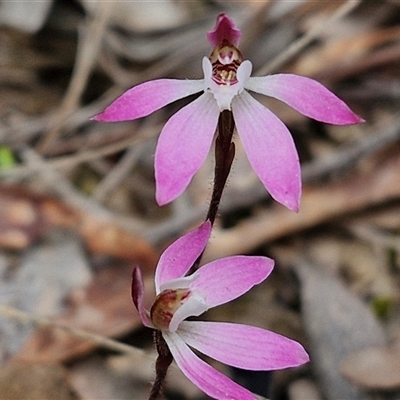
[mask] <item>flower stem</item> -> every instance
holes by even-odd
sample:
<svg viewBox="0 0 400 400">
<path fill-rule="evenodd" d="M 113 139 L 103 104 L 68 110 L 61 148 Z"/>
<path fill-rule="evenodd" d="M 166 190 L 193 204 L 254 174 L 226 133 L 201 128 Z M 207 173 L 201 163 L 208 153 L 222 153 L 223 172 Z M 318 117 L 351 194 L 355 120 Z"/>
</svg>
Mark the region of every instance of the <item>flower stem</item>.
<svg viewBox="0 0 400 400">
<path fill-rule="evenodd" d="M 213 190 L 208 212 L 207 217 L 213 225 L 217 215 L 220 202 L 225 185 L 231 169 L 231 167 L 235 153 L 235 146 L 232 141 L 232 137 L 234 129 L 234 121 L 231 111 L 225 110 L 221 112 L 218 123 L 218 133 L 215 145 L 215 166 Z"/>
<path fill-rule="evenodd" d="M 211 224 L 213 225 L 218 212 L 220 202 L 225 185 L 230 172 L 235 153 L 235 146 L 232 140 L 234 128 L 234 121 L 231 111 L 225 110 L 220 113 L 218 124 L 218 132 L 215 145 L 215 160 L 214 179 L 212 196 L 206 218 L 206 220 L 210 220 Z M 189 275 L 196 271 L 200 263 L 203 253 L 201 253 L 187 274 Z"/>
<path fill-rule="evenodd" d="M 154 382 L 149 396 L 149 400 L 157 400 L 161 394 L 165 380 L 168 369 L 173 360 L 172 355 L 160 331 L 155 329 L 154 336 L 154 340 L 158 354 L 155 367 L 156 371 L 156 378 Z"/>
</svg>

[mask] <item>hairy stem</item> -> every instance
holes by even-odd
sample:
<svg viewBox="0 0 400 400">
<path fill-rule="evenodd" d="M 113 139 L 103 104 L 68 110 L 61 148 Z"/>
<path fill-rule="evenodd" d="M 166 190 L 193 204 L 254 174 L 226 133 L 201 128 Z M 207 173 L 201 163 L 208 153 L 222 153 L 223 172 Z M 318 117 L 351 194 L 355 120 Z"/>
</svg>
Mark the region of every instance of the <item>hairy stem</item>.
<svg viewBox="0 0 400 400">
<path fill-rule="evenodd" d="M 218 133 L 215 145 L 215 166 L 213 190 L 208 212 L 207 217 L 211 222 L 213 224 L 217 215 L 219 206 L 224 188 L 231 169 L 231 167 L 235 153 L 235 147 L 232 141 L 232 137 L 234 129 L 234 121 L 231 111 L 225 110 L 221 112 L 218 123 Z"/>
<path fill-rule="evenodd" d="M 211 224 L 213 225 L 218 212 L 219 207 L 223 191 L 225 187 L 231 168 L 235 153 L 235 146 L 232 139 L 234 128 L 234 121 L 231 111 L 225 110 L 221 112 L 218 123 L 218 132 L 215 145 L 215 163 L 213 189 L 210 203 L 206 218 L 206 220 L 210 220 Z M 203 253 L 201 253 L 189 271 L 188 275 L 196 271 L 200 263 Z"/>
<path fill-rule="evenodd" d="M 149 400 L 157 400 L 161 395 L 165 380 L 168 369 L 173 360 L 172 355 L 160 331 L 156 330 L 154 333 L 154 340 L 158 354 L 155 367 L 156 371 L 156 378 L 154 382 L 149 396 Z"/>
</svg>

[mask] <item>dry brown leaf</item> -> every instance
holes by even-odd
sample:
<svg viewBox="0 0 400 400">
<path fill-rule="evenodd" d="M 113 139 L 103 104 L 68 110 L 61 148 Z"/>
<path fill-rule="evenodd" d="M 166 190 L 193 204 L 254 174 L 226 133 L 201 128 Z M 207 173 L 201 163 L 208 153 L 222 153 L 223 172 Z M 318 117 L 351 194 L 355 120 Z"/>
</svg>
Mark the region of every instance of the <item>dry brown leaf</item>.
<svg viewBox="0 0 400 400">
<path fill-rule="evenodd" d="M 149 243 L 137 235 L 122 229 L 111 221 L 102 221 L 91 215 L 86 215 L 82 214 L 80 222 L 77 227 L 78 232 L 83 238 L 89 250 L 95 254 L 108 255 L 127 260 L 131 260 L 140 265 L 153 270 L 157 262 L 157 253 L 152 248 Z"/>
<path fill-rule="evenodd" d="M 0 185 L 0 246 L 11 249 L 22 249 L 28 246 L 37 239 L 52 226 L 71 228 L 78 223 L 78 214 L 55 199 L 34 193 L 20 186 L 12 186 Z"/>
<path fill-rule="evenodd" d="M 41 237 L 50 228 L 59 227 L 73 230 L 83 238 L 89 250 L 96 254 L 111 256 L 128 260 L 151 269 L 155 267 L 157 260 L 157 253 L 148 242 L 139 236 L 123 229 L 109 220 L 102 219 L 93 214 L 86 214 L 71 207 L 49 196 L 36 193 L 22 187 L 0 185 L 0 246 L 8 249 L 19 250 L 25 248 Z"/>
</svg>

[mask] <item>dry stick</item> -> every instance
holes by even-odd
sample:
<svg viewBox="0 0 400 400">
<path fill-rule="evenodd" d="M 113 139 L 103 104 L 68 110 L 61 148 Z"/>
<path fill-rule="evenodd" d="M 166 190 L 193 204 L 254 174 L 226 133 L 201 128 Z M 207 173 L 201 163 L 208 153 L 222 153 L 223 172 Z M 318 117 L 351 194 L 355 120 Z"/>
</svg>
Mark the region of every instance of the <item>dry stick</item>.
<svg viewBox="0 0 400 400">
<path fill-rule="evenodd" d="M 139 137 L 131 137 L 94 150 L 86 150 L 70 156 L 57 157 L 53 160 L 47 161 L 46 165 L 38 166 L 34 168 L 24 165 L 15 167 L 12 169 L 0 171 L 0 177 L 10 177 L 19 178 L 28 177 L 33 174 L 41 171 L 49 165 L 54 168 L 68 168 L 92 160 L 116 153 L 134 144 L 148 139 L 153 136 L 153 131 L 148 131 Z"/>
<path fill-rule="evenodd" d="M 84 212 L 95 213 L 100 217 L 111 218 L 111 213 L 96 202 L 92 200 L 75 189 L 71 183 L 55 169 L 50 167 L 42 157 L 34 150 L 28 147 L 26 147 L 21 153 L 21 157 L 27 165 L 36 168 L 40 167 L 42 168 L 40 176 L 45 183 L 46 187 L 54 188 L 57 194 L 62 197 L 64 201 L 80 210 Z"/>
<path fill-rule="evenodd" d="M 20 142 L 35 136 L 42 132 L 54 117 L 53 113 L 47 113 L 47 114 L 34 117 L 29 117 L 22 121 L 10 126 L 0 126 L 0 142 L 6 144 L 14 145 Z"/>
<path fill-rule="evenodd" d="M 266 75 L 276 70 L 297 54 L 322 33 L 326 28 L 329 25 L 344 17 L 356 8 L 363 0 L 349 0 L 341 6 L 327 19 L 317 24 L 307 33 L 297 40 L 292 43 L 288 48 L 269 63 L 257 71 L 256 75 Z"/>
<path fill-rule="evenodd" d="M 336 64 L 334 68 L 328 68 L 318 73 L 315 77 L 320 80 L 323 80 L 327 78 L 332 82 L 341 80 L 350 76 L 355 76 L 369 70 L 384 66 L 391 63 L 395 63 L 397 64 L 400 57 L 400 47 L 397 36 L 394 43 L 374 51 L 371 53 L 355 61 L 349 65 L 345 64 L 338 67 Z"/>
<path fill-rule="evenodd" d="M 138 161 L 141 154 L 141 149 L 134 143 L 121 158 L 117 164 L 111 170 L 102 180 L 96 187 L 91 197 L 99 202 L 103 202 L 110 196 L 126 177 L 134 166 Z"/>
<path fill-rule="evenodd" d="M 131 232 L 136 233 L 140 230 L 145 230 L 146 225 L 145 225 L 144 221 L 132 217 L 128 218 L 125 215 L 122 219 L 116 216 L 109 210 L 105 208 L 100 204 L 76 190 L 70 182 L 56 170 L 50 166 L 41 156 L 32 149 L 27 147 L 23 151 L 21 156 L 27 164 L 33 168 L 41 167 L 41 177 L 47 186 L 51 188 L 70 205 L 86 213 L 96 214 L 97 218 L 102 218 L 107 221 L 111 220 L 118 226 Z"/>
<path fill-rule="evenodd" d="M 349 223 L 342 224 L 342 226 L 351 232 L 357 237 L 369 242 L 373 245 L 378 245 L 385 248 L 389 249 L 393 249 L 399 252 L 400 250 L 400 243 L 398 237 L 394 237 L 386 231 L 386 232 L 376 227 L 371 224 L 356 220 Z"/>
<path fill-rule="evenodd" d="M 372 153 L 376 152 L 400 139 L 400 114 L 397 114 L 390 126 L 384 128 L 377 126 L 368 132 L 368 136 L 357 143 L 342 150 L 338 151 L 333 155 L 329 157 L 325 157 L 306 164 L 302 168 L 302 178 L 303 182 L 311 182 L 350 167 L 364 157 Z"/>
<path fill-rule="evenodd" d="M 272 1 L 254 3 L 250 14 L 246 21 L 243 24 L 243 32 L 242 36 L 240 40 L 240 46 L 242 54 L 245 54 L 247 49 L 260 34 L 263 28 L 263 20 L 268 11 L 276 2 L 276 0 L 270 0 Z"/>
<path fill-rule="evenodd" d="M 0 127 L 0 142 L 12 145 L 17 145 L 24 141 L 31 139 L 38 135 L 48 127 L 52 120 L 56 119 L 57 111 L 52 111 L 44 115 L 31 118 L 26 118 L 26 120 L 17 124 L 7 127 Z M 120 94 L 120 90 L 114 87 L 105 92 L 103 96 L 86 106 L 81 107 L 71 114 L 63 121 L 62 128 L 66 128 L 68 130 L 73 130 L 79 128 L 85 123 L 89 122 L 89 118 L 98 112 L 98 110 L 107 106 L 113 99 Z"/>
<path fill-rule="evenodd" d="M 78 45 L 77 58 L 75 64 L 72 78 L 60 109 L 60 113 L 58 113 L 52 123 L 52 127 L 50 130 L 40 142 L 38 146 L 38 152 L 45 153 L 46 149 L 50 147 L 60 134 L 60 128 L 66 118 L 76 107 L 84 90 L 91 71 L 96 60 L 96 58 L 110 13 L 113 2 L 100 2 L 98 12 L 81 40 L 78 41 Z"/>
<path fill-rule="evenodd" d="M 132 130 L 128 131 L 123 125 L 115 127 L 111 132 L 107 132 L 108 127 L 104 126 L 100 130 L 98 126 L 92 125 L 85 134 L 79 135 L 74 135 L 70 137 L 66 137 L 57 141 L 57 146 L 49 148 L 49 149 L 46 153 L 46 158 L 50 159 L 53 158 L 79 152 L 88 149 L 96 149 L 136 135 L 136 129 L 133 124 Z M 109 167 L 101 172 L 104 176 L 108 172 Z M 91 162 L 97 161 L 96 159 Z"/>
<path fill-rule="evenodd" d="M 84 330 L 72 327 L 51 321 L 49 318 L 41 317 L 37 317 L 27 313 L 8 306 L 0 305 L 0 314 L 4 317 L 26 323 L 30 323 L 39 328 L 46 328 L 59 329 L 73 336 L 93 343 L 103 348 L 131 355 L 135 357 L 142 357 L 152 358 L 151 356 L 146 354 L 146 352 L 142 350 L 99 335 L 88 332 Z"/>
</svg>

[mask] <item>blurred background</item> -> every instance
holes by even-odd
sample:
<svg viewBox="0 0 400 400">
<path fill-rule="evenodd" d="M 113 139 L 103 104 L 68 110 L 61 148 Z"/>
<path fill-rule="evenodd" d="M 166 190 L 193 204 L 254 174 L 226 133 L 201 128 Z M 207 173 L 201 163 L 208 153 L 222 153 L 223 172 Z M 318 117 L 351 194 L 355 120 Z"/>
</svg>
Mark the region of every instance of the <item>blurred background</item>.
<svg viewBox="0 0 400 400">
<path fill-rule="evenodd" d="M 367 1 L 142 1 L 45 0 L 38 2 L 0 0 L 0 399 L 146 399 L 154 376 L 154 354 L 151 331 L 143 328 L 129 296 L 132 265 L 140 265 L 146 280 L 148 306 L 152 300 L 154 270 L 159 254 L 169 243 L 204 220 L 210 195 L 213 170 L 212 153 L 183 195 L 170 205 L 159 208 L 154 199 L 153 163 L 156 140 L 167 118 L 194 98 L 182 99 L 139 121 L 110 124 L 93 122 L 89 120 L 126 89 L 147 80 L 159 78 L 202 78 L 201 59 L 212 52 L 205 33 L 214 27 L 218 13 L 227 12 L 242 30 L 241 51 L 253 64 L 253 76 L 284 72 L 316 78 L 340 97 L 367 122 L 356 126 L 331 126 L 307 119 L 282 103 L 261 96 L 256 98 L 278 115 L 291 130 L 302 162 L 303 196 L 297 215 L 272 201 L 249 166 L 239 140 L 235 139 L 238 150 L 204 262 L 234 254 L 262 254 L 276 259 L 276 267 L 270 278 L 237 301 L 208 312 L 204 318 L 251 324 L 278 332 L 301 342 L 311 355 L 311 362 L 303 367 L 270 373 L 247 373 L 206 360 L 257 394 L 273 400 L 400 399 L 400 258 L 400 4 L 399 0 Z M 165 393 L 167 399 L 199 400 L 206 398 L 172 366 Z"/>
</svg>

